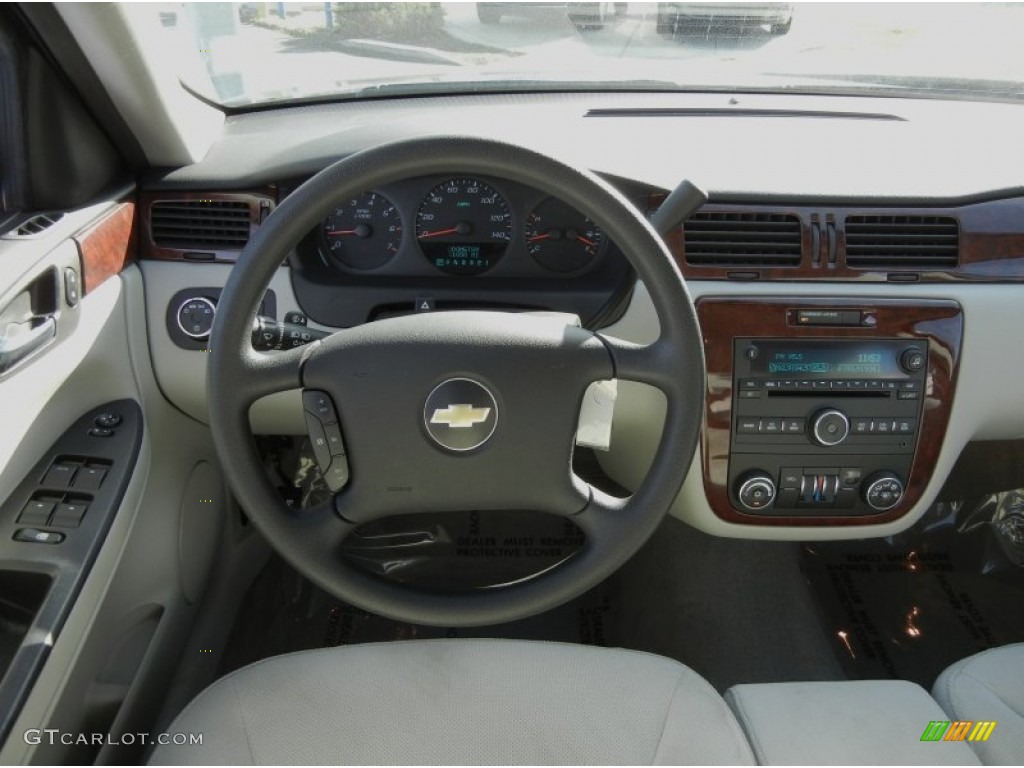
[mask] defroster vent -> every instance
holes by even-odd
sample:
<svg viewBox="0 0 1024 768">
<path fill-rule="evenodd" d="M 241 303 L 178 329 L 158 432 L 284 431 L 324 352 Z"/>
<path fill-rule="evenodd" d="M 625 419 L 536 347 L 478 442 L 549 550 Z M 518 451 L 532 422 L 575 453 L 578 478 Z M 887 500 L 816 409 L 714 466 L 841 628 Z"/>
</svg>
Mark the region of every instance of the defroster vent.
<svg viewBox="0 0 1024 768">
<path fill-rule="evenodd" d="M 959 229 L 957 219 L 945 216 L 908 215 L 859 215 L 847 217 L 845 222 L 846 238 L 846 262 L 849 267 L 906 270 L 939 269 L 955 268 L 958 264 L 959 242 Z"/>
<path fill-rule="evenodd" d="M 764 212 L 709 212 L 701 211 L 686 221 L 683 226 L 685 259 L 691 265 L 755 265 L 771 267 L 798 266 L 802 258 L 801 222 L 796 215 Z"/>
<path fill-rule="evenodd" d="M 155 244 L 161 247 L 178 249 L 241 250 L 247 244 L 250 234 L 250 203 L 241 201 L 199 200 L 154 201 L 151 207 L 150 220 L 152 238 Z"/>
</svg>

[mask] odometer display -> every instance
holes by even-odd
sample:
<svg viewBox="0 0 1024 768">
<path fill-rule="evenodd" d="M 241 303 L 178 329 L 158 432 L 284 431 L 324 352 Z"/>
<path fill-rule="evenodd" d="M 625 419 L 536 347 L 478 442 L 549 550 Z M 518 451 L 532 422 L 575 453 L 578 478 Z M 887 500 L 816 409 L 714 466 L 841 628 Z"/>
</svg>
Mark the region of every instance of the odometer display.
<svg viewBox="0 0 1024 768">
<path fill-rule="evenodd" d="M 468 178 L 455 178 L 438 185 L 430 191 L 421 204 L 416 216 L 416 237 L 425 256 L 438 270 L 455 275 L 476 275 L 491 269 L 505 253 L 512 236 L 512 222 L 508 203 L 493 187 L 479 180 Z"/>
</svg>

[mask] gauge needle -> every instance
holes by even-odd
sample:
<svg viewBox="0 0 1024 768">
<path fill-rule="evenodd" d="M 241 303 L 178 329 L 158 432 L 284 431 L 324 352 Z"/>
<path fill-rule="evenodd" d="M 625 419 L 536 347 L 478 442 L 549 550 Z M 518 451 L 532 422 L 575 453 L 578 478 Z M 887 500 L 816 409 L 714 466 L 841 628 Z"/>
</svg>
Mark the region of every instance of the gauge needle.
<svg viewBox="0 0 1024 768">
<path fill-rule="evenodd" d="M 533 237 L 529 238 L 528 242 L 533 242 L 550 238 L 552 236 L 548 233 L 544 233 L 546 234 L 537 235 Z"/>
<path fill-rule="evenodd" d="M 419 239 L 424 239 L 443 235 L 459 233 L 459 227 L 454 227 L 448 229 L 431 232 L 423 233 L 419 235 Z"/>
<path fill-rule="evenodd" d="M 596 246 L 596 243 L 586 238 L 581 236 L 577 236 L 577 240 L 589 246 Z"/>
<path fill-rule="evenodd" d="M 329 235 L 335 236 L 342 235 L 349 235 L 356 234 L 356 230 L 333 230 L 326 233 Z"/>
</svg>

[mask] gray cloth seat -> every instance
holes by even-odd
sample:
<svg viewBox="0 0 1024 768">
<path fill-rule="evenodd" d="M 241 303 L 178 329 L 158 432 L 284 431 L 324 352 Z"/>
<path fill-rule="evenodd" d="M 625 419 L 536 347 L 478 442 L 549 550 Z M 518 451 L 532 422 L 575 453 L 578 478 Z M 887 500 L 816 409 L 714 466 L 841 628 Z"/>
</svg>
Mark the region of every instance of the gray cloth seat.
<svg viewBox="0 0 1024 768">
<path fill-rule="evenodd" d="M 443 640 L 394 642 L 296 653 L 267 659 L 218 680 L 194 700 L 166 731 L 170 733 L 202 733 L 202 745 L 161 746 L 152 754 L 151 764 L 751 764 L 754 757 L 734 716 L 718 693 L 699 675 L 675 661 L 645 653 L 574 645 L 504 640 Z"/>
<path fill-rule="evenodd" d="M 987 721 L 997 723 L 987 741 L 968 741 L 985 764 L 1024 764 L 1024 643 L 988 650 L 955 663 L 939 676 L 933 687 L 933 695 L 948 715 L 958 721 Z"/>
</svg>

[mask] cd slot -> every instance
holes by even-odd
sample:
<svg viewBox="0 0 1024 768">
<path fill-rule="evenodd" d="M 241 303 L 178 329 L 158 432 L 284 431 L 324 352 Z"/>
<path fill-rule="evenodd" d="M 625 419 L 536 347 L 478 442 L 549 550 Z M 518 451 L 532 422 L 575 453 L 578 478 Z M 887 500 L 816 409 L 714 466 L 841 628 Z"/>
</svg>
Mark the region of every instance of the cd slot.
<svg viewBox="0 0 1024 768">
<path fill-rule="evenodd" d="M 826 390 L 768 390 L 767 395 L 770 397 L 799 397 L 804 398 L 825 395 L 830 399 L 835 398 L 891 398 L 892 391 L 862 390 Z"/>
</svg>

